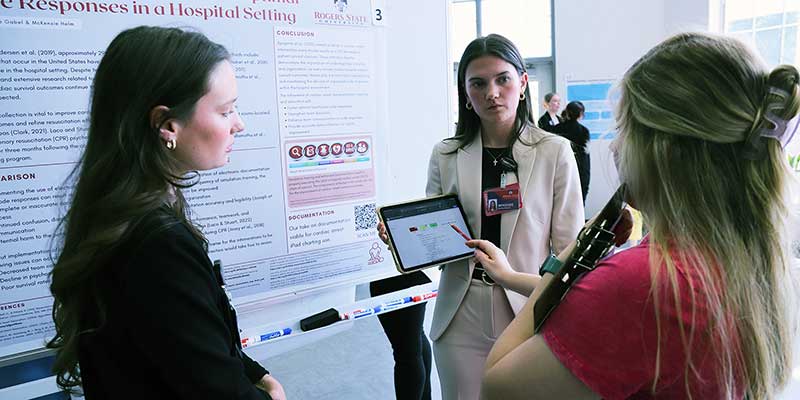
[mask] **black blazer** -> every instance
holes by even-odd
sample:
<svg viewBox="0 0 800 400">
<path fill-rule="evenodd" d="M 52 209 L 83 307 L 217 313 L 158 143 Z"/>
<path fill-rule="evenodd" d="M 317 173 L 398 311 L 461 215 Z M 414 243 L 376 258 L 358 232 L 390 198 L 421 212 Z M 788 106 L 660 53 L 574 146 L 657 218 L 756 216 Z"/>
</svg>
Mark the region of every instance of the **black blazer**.
<svg viewBox="0 0 800 400">
<path fill-rule="evenodd" d="M 590 156 L 587 147 L 590 137 L 589 130 L 584 126 L 575 120 L 567 120 L 555 126 L 553 132 L 570 140 L 571 145 L 574 153 L 578 169 L 581 184 L 583 200 L 585 200 L 588 193 L 591 171 L 591 167 Z"/>
<path fill-rule="evenodd" d="M 267 371 L 242 352 L 235 318 L 202 243 L 165 207 L 150 214 L 119 247 L 105 265 L 94 286 L 108 299 L 106 323 L 95 331 L 82 334 L 79 347 L 79 360 L 85 395 L 88 400 L 101 399 L 270 399 L 269 395 L 253 386 Z M 97 314 L 88 312 L 85 327 L 96 326 Z"/>
<path fill-rule="evenodd" d="M 547 111 L 538 119 L 537 126 L 542 129 L 549 132 L 554 132 L 554 127 L 558 125 L 552 125 L 552 121 Z M 560 116 L 556 115 L 560 125 L 563 120 Z"/>
<path fill-rule="evenodd" d="M 577 121 L 575 120 L 562 121 L 559 125 L 553 126 L 552 132 L 557 134 L 570 140 L 574 153 L 588 153 L 587 149 L 587 145 L 590 139 L 590 134 L 588 129 Z"/>
</svg>

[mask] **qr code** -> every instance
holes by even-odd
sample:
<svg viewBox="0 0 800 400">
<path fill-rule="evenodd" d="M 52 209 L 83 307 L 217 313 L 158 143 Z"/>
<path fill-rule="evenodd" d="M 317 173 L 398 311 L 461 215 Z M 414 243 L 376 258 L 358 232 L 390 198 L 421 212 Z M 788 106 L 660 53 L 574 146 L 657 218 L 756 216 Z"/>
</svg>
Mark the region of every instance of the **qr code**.
<svg viewBox="0 0 800 400">
<path fill-rule="evenodd" d="M 377 225 L 377 220 L 376 207 L 375 203 L 366 204 L 358 206 L 354 206 L 355 222 L 355 227 L 356 231 L 366 230 L 370 229 L 374 229 Z"/>
</svg>

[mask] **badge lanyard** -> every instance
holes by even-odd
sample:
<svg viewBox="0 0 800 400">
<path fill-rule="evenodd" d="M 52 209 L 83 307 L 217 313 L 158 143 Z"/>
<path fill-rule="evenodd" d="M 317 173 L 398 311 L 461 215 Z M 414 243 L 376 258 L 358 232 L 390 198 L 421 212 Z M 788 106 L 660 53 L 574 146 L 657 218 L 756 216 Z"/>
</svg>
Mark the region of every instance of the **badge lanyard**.
<svg viewBox="0 0 800 400">
<path fill-rule="evenodd" d="M 523 204 L 519 183 L 517 182 L 510 184 L 508 182 L 508 172 L 504 171 L 500 177 L 500 187 L 488 189 L 483 192 L 483 202 L 484 214 L 487 216 L 492 216 L 521 209 Z"/>
</svg>

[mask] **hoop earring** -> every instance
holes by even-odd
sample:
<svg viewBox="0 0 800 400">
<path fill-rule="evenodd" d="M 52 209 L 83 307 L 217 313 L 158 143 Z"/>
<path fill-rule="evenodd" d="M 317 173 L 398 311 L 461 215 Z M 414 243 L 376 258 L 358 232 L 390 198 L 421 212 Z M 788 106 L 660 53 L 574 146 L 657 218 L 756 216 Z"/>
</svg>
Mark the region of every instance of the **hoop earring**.
<svg viewBox="0 0 800 400">
<path fill-rule="evenodd" d="M 465 107 L 469 110 L 472 110 L 473 108 L 472 104 L 469 102 L 467 102 Z"/>
<path fill-rule="evenodd" d="M 521 98 L 518 100 L 523 101 L 526 99 L 525 93 L 523 92 L 521 92 L 520 97 Z"/>
<path fill-rule="evenodd" d="M 170 139 L 165 142 L 165 145 L 168 150 L 175 150 L 177 145 L 176 141 L 173 137 L 173 139 Z"/>
</svg>

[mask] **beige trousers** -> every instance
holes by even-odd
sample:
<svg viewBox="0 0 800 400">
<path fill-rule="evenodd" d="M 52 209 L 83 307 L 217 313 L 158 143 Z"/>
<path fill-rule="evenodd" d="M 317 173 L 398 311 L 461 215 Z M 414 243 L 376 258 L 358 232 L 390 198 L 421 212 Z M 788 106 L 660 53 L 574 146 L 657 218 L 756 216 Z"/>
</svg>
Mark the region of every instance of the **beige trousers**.
<svg viewBox="0 0 800 400">
<path fill-rule="evenodd" d="M 513 311 L 501 286 L 497 285 L 490 286 L 478 280 L 473 279 L 466 294 L 453 319 L 442 335 L 433 344 L 433 352 L 440 381 L 443 400 L 478 400 L 480 393 L 480 386 L 487 356 L 497 338 L 514 317 Z"/>
</svg>

